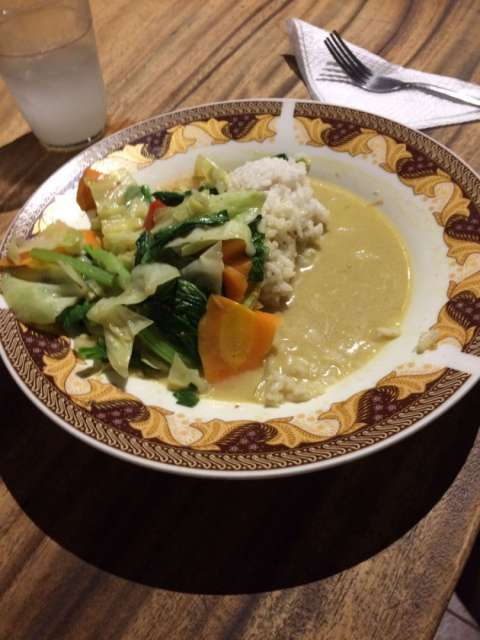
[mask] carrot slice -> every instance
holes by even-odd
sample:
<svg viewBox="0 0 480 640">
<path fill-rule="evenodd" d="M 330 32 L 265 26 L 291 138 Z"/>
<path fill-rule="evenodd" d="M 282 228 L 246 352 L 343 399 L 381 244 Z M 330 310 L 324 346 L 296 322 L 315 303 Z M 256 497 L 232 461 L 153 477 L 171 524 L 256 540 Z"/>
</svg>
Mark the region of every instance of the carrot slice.
<svg viewBox="0 0 480 640">
<path fill-rule="evenodd" d="M 243 258 L 237 259 L 228 264 L 242 274 L 248 279 L 249 274 L 252 266 L 252 262 L 250 258 L 245 257 Z"/>
<path fill-rule="evenodd" d="M 245 242 L 240 239 L 231 239 L 222 242 L 222 247 L 223 259 L 225 264 L 231 264 L 232 261 L 245 257 Z"/>
<path fill-rule="evenodd" d="M 96 205 L 90 189 L 86 183 L 85 178 L 96 181 L 104 174 L 88 167 L 83 174 L 78 185 L 76 200 L 81 209 L 85 211 L 96 209 Z"/>
<path fill-rule="evenodd" d="M 95 248 L 101 248 L 102 246 L 99 236 L 92 230 L 82 230 L 82 233 L 85 244 L 89 245 Z"/>
<path fill-rule="evenodd" d="M 36 262 L 31 256 L 29 252 L 23 252 L 19 254 L 19 259 L 15 262 L 11 260 L 7 257 L 0 259 L 0 269 L 9 268 L 21 267 L 26 266 L 30 266 Z"/>
<path fill-rule="evenodd" d="M 217 382 L 245 371 L 255 369 L 261 365 L 263 360 L 271 348 L 274 336 L 280 321 L 279 316 L 259 311 L 253 311 L 234 301 L 219 295 L 211 295 L 208 300 L 206 313 L 200 321 L 199 326 L 199 351 L 206 379 L 211 383 Z"/>
<path fill-rule="evenodd" d="M 241 303 L 245 296 L 248 286 L 248 281 L 244 274 L 235 268 L 228 265 L 224 267 L 223 274 L 223 287 L 226 297 Z"/>
</svg>

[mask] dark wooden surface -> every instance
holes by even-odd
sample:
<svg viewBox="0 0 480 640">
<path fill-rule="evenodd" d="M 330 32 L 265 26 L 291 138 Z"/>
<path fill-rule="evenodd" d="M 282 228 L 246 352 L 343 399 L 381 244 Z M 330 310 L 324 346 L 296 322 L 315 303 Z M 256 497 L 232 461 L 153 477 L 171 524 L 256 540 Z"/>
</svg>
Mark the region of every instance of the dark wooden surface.
<svg viewBox="0 0 480 640">
<path fill-rule="evenodd" d="M 73 439 L 29 404 L 1 368 L 2 411 L 0 425 L 0 639 L 19 640 L 276 639 L 431 639 L 480 526 L 480 442 L 477 438 L 478 389 L 445 416 L 400 445 L 348 466 L 292 479 L 239 483 L 185 479 L 142 470 L 113 459 Z M 282 57 L 289 52 L 284 19 L 295 16 L 343 33 L 347 38 L 400 64 L 479 81 L 478 46 L 480 4 L 474 1 L 338 0 L 224 2 L 92 1 L 102 64 L 109 91 L 109 127 L 112 131 L 158 112 L 209 101 L 240 97 L 269 96 L 308 97 L 305 89 Z M 0 212 L 14 210 L 68 157 L 46 153 L 29 132 L 4 89 L 0 85 Z M 431 134 L 466 159 L 475 168 L 480 168 L 480 123 L 436 129 Z M 0 213 L 0 231 L 9 215 Z"/>
</svg>

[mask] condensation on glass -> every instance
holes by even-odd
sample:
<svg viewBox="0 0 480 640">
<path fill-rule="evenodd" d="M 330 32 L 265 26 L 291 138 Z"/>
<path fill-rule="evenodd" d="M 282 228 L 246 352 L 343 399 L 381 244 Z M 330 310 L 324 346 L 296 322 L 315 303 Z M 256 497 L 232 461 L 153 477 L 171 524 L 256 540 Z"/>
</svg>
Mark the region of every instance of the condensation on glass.
<svg viewBox="0 0 480 640">
<path fill-rule="evenodd" d="M 0 72 L 25 118 L 40 141 L 50 150 L 69 150 L 82 147 L 99 138 L 103 133 L 106 121 L 106 103 L 105 90 L 98 58 L 95 37 L 88 0 L 22 0 L 12 1 L 0 0 Z"/>
</svg>

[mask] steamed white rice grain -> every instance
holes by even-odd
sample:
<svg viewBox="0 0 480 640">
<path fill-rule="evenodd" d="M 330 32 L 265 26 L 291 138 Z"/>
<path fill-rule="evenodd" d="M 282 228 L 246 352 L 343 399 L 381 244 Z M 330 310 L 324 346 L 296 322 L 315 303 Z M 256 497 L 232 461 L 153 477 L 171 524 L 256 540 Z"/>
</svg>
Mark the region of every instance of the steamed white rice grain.
<svg viewBox="0 0 480 640">
<path fill-rule="evenodd" d="M 319 248 L 321 237 L 325 230 L 324 224 L 328 218 L 328 212 L 315 197 L 307 176 L 306 165 L 302 162 L 268 157 L 246 163 L 233 171 L 230 175 L 232 190 L 249 189 L 267 191 L 268 195 L 262 209 L 263 226 L 261 230 L 265 233 L 269 254 L 265 267 L 265 275 L 259 300 L 271 311 L 282 308 L 293 294 L 293 283 L 298 270 L 300 256 L 308 247 Z"/>
</svg>

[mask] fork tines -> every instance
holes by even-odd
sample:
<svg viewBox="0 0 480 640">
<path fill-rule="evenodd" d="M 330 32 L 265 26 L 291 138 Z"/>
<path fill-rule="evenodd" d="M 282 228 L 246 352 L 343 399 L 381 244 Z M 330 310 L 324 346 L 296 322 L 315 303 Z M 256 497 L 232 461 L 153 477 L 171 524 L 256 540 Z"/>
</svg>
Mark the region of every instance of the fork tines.
<svg viewBox="0 0 480 640">
<path fill-rule="evenodd" d="M 351 50 L 345 43 L 337 32 L 333 31 L 325 40 L 325 44 L 338 65 L 351 77 L 355 80 L 361 81 L 369 78 L 372 74 L 371 72 Z"/>
</svg>

